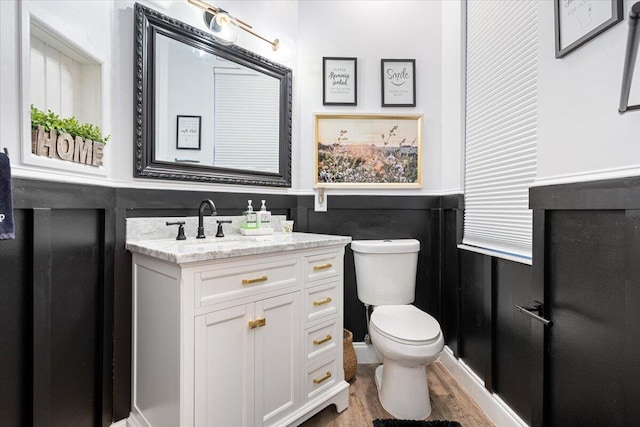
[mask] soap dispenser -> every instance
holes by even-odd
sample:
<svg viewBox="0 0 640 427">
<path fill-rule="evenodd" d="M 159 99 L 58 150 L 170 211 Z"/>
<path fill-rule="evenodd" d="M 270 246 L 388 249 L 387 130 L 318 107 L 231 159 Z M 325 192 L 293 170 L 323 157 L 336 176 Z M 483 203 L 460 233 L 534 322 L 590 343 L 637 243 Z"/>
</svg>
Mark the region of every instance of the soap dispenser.
<svg viewBox="0 0 640 427">
<path fill-rule="evenodd" d="M 267 210 L 266 203 L 265 205 L 266 200 L 261 200 L 262 205 L 258 215 L 259 228 L 271 228 L 271 212 Z"/>
<path fill-rule="evenodd" d="M 248 200 L 248 205 L 246 210 L 244 213 L 245 221 L 242 228 L 247 229 L 258 229 L 258 218 L 257 214 L 253 209 L 252 204 L 252 200 Z"/>
</svg>

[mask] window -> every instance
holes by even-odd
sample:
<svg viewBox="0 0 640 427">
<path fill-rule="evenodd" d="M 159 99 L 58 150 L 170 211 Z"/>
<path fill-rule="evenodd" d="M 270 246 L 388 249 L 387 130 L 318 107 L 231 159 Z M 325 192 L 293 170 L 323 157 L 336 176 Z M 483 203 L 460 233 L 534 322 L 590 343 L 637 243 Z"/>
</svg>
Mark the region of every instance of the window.
<svg viewBox="0 0 640 427">
<path fill-rule="evenodd" d="M 463 245 L 499 253 L 526 260 L 531 259 L 532 237 L 532 214 L 528 207 L 528 190 L 536 175 L 537 112 L 537 3 L 533 0 L 514 1 L 510 0 L 482 1 L 468 0 L 467 5 L 465 171 L 465 207 Z"/>
<path fill-rule="evenodd" d="M 279 147 L 272 142 L 279 140 L 280 124 L 279 120 L 280 84 L 278 80 L 263 74 L 221 69 L 214 73 L 214 157 L 213 162 L 214 166 L 238 169 L 247 169 L 277 174 L 279 162 Z M 238 147 L 237 141 L 244 141 L 242 147 Z M 240 150 L 243 155 L 238 155 Z"/>
</svg>

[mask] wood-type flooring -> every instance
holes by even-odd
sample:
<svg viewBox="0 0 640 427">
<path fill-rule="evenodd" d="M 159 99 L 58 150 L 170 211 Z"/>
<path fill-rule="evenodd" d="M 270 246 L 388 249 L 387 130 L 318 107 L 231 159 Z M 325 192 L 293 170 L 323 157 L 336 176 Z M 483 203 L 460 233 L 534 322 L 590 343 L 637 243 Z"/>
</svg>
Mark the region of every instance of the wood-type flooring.
<svg viewBox="0 0 640 427">
<path fill-rule="evenodd" d="M 301 427 L 371 427 L 374 419 L 394 418 L 383 409 L 378 399 L 374 376 L 374 371 L 378 364 L 358 364 L 355 377 L 350 381 L 349 407 L 341 413 L 337 413 L 334 405 L 329 406 L 302 424 Z M 494 425 L 475 402 L 460 386 L 443 365 L 439 361 L 429 365 L 428 371 L 428 379 L 432 409 L 432 413 L 426 420 L 442 420 L 457 421 L 464 427 L 489 427 Z"/>
</svg>

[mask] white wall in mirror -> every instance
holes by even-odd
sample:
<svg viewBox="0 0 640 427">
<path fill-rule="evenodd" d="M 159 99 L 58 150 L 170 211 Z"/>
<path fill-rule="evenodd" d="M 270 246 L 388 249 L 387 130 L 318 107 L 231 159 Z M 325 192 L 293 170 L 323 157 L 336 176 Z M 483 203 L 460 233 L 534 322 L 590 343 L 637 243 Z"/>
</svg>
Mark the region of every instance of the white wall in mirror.
<svg viewBox="0 0 640 427">
<path fill-rule="evenodd" d="M 155 85 L 156 123 L 155 160 L 159 161 L 185 163 L 226 168 L 278 173 L 279 167 L 279 129 L 280 87 L 279 80 L 158 33 L 155 46 L 155 62 L 156 76 Z M 178 117 L 191 116 L 195 122 L 199 121 L 197 140 L 199 144 L 189 146 L 178 144 Z"/>
</svg>

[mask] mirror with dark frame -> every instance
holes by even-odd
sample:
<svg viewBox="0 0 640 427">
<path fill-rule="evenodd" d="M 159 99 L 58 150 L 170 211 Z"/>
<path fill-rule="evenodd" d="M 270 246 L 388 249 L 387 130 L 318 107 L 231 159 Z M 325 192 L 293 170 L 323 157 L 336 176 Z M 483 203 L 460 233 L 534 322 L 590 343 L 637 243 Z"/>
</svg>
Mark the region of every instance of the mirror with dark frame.
<svg viewBox="0 0 640 427">
<path fill-rule="evenodd" d="M 161 179 L 284 187 L 291 187 L 291 92 L 292 72 L 288 68 L 234 45 L 228 46 L 217 42 L 213 35 L 136 3 L 135 8 L 135 128 L 134 177 Z"/>
</svg>

